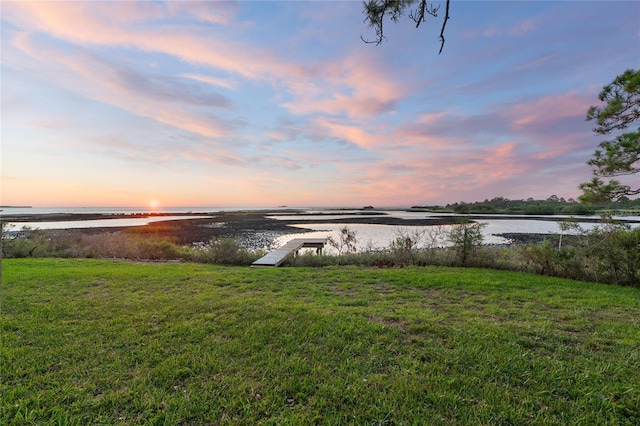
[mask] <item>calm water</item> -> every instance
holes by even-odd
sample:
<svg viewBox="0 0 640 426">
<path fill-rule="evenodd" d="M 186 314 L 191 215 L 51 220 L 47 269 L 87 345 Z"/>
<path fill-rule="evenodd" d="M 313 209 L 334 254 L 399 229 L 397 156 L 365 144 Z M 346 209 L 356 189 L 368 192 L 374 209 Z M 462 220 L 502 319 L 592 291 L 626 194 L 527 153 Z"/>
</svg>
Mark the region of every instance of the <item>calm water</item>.
<svg viewBox="0 0 640 426">
<path fill-rule="evenodd" d="M 403 226 L 356 224 L 333 224 L 306 222 L 291 225 L 299 228 L 315 230 L 310 233 L 291 234 L 280 237 L 276 240 L 276 246 L 282 245 L 293 238 L 316 237 L 328 237 L 339 238 L 339 230 L 345 226 L 356 233 L 358 249 L 375 248 L 381 249 L 387 247 L 398 237 L 409 237 L 416 241 L 420 241 L 419 246 L 424 247 L 444 247 L 448 245 L 446 234 L 452 227 L 447 225 L 437 227 L 431 226 Z M 558 234 L 560 230 L 557 222 L 529 220 L 477 220 L 477 222 L 488 224 L 483 230 L 485 244 L 508 244 L 509 240 L 495 234 L 512 233 Z M 581 224 L 582 229 L 587 230 L 592 229 L 596 224 Z"/>
<path fill-rule="evenodd" d="M 316 238 L 331 237 L 338 239 L 340 229 L 346 226 L 356 234 L 358 250 L 373 248 L 386 248 L 397 238 L 401 236 L 407 236 L 419 241 L 419 247 L 443 247 L 449 244 L 445 235 L 452 226 L 406 226 L 355 224 L 330 224 L 313 222 L 322 219 L 343 218 L 362 218 L 354 212 L 353 216 L 347 215 L 332 215 L 328 214 L 308 215 L 295 219 L 291 226 L 313 230 L 313 232 L 281 236 L 276 241 L 276 246 L 282 245 L 291 239 L 309 237 Z M 514 233 L 555 234 L 560 233 L 559 222 L 570 216 L 553 216 L 495 215 L 495 219 L 479 219 L 475 221 L 488 225 L 483 230 L 485 244 L 506 244 L 510 241 L 496 234 Z M 415 219 L 439 216 L 456 216 L 452 214 L 446 214 L 418 212 L 392 211 L 387 213 L 391 216 L 406 219 Z M 591 230 L 598 224 L 590 223 L 579 223 L 582 230 Z M 640 215 L 616 219 L 631 221 L 640 221 Z M 291 220 L 291 216 L 271 216 L 278 219 Z M 536 220 L 532 217 L 543 219 L 551 218 L 555 220 Z M 631 227 L 639 227 L 639 223 L 631 223 Z M 587 218 L 600 219 L 596 215 Z"/>
<path fill-rule="evenodd" d="M 268 207 L 204 207 L 164 207 L 156 209 L 152 209 L 144 207 L 49 207 L 45 208 L 37 207 L 30 208 L 16 207 L 0 207 L 0 216 L 5 215 L 21 215 L 62 214 L 66 213 L 71 214 L 125 214 L 148 213 L 169 213 L 173 214 L 223 212 L 224 211 L 247 211 L 268 210 L 273 211 L 287 209 L 283 207 L 276 208 Z"/>
<path fill-rule="evenodd" d="M 24 223 L 14 222 L 7 222 L 7 228 L 18 230 L 25 226 L 36 229 L 63 229 L 132 226 L 143 226 L 153 222 L 172 220 L 183 220 L 194 219 L 194 217 L 181 215 L 187 213 L 203 213 L 233 211 L 284 210 L 284 208 L 269 208 L 251 207 L 247 208 L 229 207 L 171 207 L 154 210 L 147 208 L 132 208 L 88 207 L 31 208 L 13 207 L 1 207 L 0 218 L 4 215 L 35 215 L 58 214 L 114 214 L 119 215 L 160 213 L 177 215 L 139 218 L 122 218 L 67 221 L 44 221 Z M 211 216 L 198 216 L 198 218 L 205 218 Z"/>
<path fill-rule="evenodd" d="M 122 218 L 72 221 L 56 221 L 34 222 L 7 222 L 6 228 L 9 230 L 13 229 L 18 230 L 25 226 L 34 229 L 40 229 L 44 230 L 59 229 L 90 228 L 106 227 L 141 226 L 155 222 L 171 220 L 184 220 L 202 218 L 208 218 L 213 216 L 177 216 L 159 216 L 140 218 Z"/>
<path fill-rule="evenodd" d="M 301 237 L 329 237 L 338 238 L 339 230 L 345 226 L 356 233 L 359 249 L 388 247 L 391 242 L 400 236 L 408 236 L 414 239 L 418 238 L 421 246 L 447 246 L 444 234 L 450 227 L 377 225 L 361 224 L 335 224 L 317 223 L 319 219 L 346 218 L 361 218 L 357 211 L 347 211 L 341 210 L 339 214 L 331 215 L 336 210 L 303 208 L 308 214 L 296 218 L 291 224 L 296 227 L 314 230 L 298 234 L 288 234 L 277 238 L 274 245 L 279 246 L 294 238 Z M 154 222 L 168 220 L 188 220 L 194 217 L 179 215 L 186 213 L 204 213 L 228 211 L 288 210 L 284 207 L 280 208 L 195 207 L 181 207 L 179 208 L 166 208 L 156 211 L 140 208 L 3 208 L 0 217 L 4 214 L 11 215 L 21 214 L 25 215 L 62 213 L 89 214 L 122 214 L 145 213 L 175 213 L 175 216 L 158 216 L 142 218 L 104 219 L 77 221 L 51 222 L 30 222 L 27 226 L 40 229 L 60 229 L 98 227 L 141 226 Z M 481 219 L 476 221 L 487 224 L 483 231 L 486 244 L 503 244 L 509 242 L 495 234 L 516 233 L 555 234 L 561 232 L 558 223 L 568 216 L 538 216 L 542 218 L 550 218 L 554 220 L 536 220 L 531 216 L 494 215 L 491 219 Z M 447 215 L 421 212 L 385 211 L 388 215 L 404 219 L 414 219 Z M 587 223 L 580 223 L 581 229 L 591 230 L 597 224 Z M 292 221 L 292 216 L 271 215 L 275 219 Z M 640 216 L 631 216 L 617 219 L 640 221 Z M 15 229 L 19 229 L 25 224 L 19 223 L 8 223 Z M 632 223 L 631 227 L 638 227 L 639 223 Z"/>
</svg>

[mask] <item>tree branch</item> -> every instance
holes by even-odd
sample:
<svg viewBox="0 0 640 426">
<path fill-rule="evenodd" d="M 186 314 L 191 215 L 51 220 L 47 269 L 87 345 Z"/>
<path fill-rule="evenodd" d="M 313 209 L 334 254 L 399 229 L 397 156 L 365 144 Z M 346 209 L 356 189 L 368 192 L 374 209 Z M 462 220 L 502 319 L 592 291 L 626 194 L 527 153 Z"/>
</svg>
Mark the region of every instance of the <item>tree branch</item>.
<svg viewBox="0 0 640 426">
<path fill-rule="evenodd" d="M 426 13 L 434 17 L 438 17 L 437 16 L 440 6 L 436 7 L 431 6 L 427 8 L 427 0 L 421 0 L 420 5 L 418 9 L 418 15 L 416 16 L 412 10 L 408 16 L 416 23 L 416 28 L 418 28 L 421 23 L 425 21 L 425 13 Z"/>
<path fill-rule="evenodd" d="M 418 0 L 363 0 L 363 12 L 365 16 L 364 22 L 375 30 L 376 36 L 374 39 L 367 39 L 361 35 L 361 40 L 366 43 L 374 43 L 379 46 L 385 38 L 384 34 L 383 25 L 385 17 L 387 17 L 394 22 L 398 22 L 399 18 L 403 15 L 410 6 L 418 1 Z M 427 0 L 420 0 L 417 9 L 409 12 L 409 18 L 416 22 L 416 29 L 424 22 L 427 14 L 437 18 L 440 5 L 436 7 L 427 3 Z M 446 11 L 439 36 L 441 43 L 439 54 L 442 52 L 445 42 L 444 34 L 449 17 L 450 4 L 450 0 L 446 0 Z"/>
<path fill-rule="evenodd" d="M 443 24 L 441 30 L 440 36 L 441 42 L 441 46 L 439 52 L 440 55 L 441 53 L 445 42 L 444 33 L 447 21 L 448 21 L 449 17 L 449 12 L 450 0 L 447 0 L 446 3 L 445 18 L 444 16 Z"/>
</svg>

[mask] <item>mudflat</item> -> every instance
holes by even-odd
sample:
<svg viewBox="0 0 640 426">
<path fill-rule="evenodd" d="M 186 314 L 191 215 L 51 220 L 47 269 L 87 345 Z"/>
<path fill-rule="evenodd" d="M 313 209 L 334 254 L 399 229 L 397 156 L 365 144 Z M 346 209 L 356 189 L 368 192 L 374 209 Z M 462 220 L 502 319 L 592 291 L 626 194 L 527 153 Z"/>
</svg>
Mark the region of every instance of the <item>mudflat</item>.
<svg viewBox="0 0 640 426">
<path fill-rule="evenodd" d="M 51 230 L 45 231 L 53 237 L 60 234 L 71 235 L 94 235 L 104 233 L 126 232 L 141 236 L 167 238 L 179 244 L 205 243 L 215 238 L 231 238 L 241 241 L 248 247 L 264 247 L 281 235 L 306 232 L 311 230 L 289 225 L 304 223 L 305 216 L 313 216 L 313 223 L 340 224 L 364 224 L 398 226 L 421 226 L 448 225 L 456 223 L 460 218 L 449 216 L 433 216 L 411 219 L 403 219 L 378 211 L 308 213 L 302 210 L 245 211 L 198 213 L 135 213 L 131 214 L 67 213 L 20 215 L 2 215 L 2 221 L 22 223 L 26 225 L 31 222 L 82 221 L 105 219 L 116 219 L 182 216 L 192 216 L 191 219 L 168 220 L 153 222 L 144 226 L 98 227 Z M 524 243 L 539 242 L 552 236 L 545 234 L 512 233 L 500 235 L 516 243 Z M 469 219 L 495 219 L 498 217 L 470 215 Z M 593 218 L 578 218 L 578 222 L 598 222 Z M 509 217 L 501 216 L 500 220 L 519 219 L 522 217 Z M 560 218 L 543 218 L 535 217 L 536 220 L 560 220 Z M 280 218 L 275 220 L 274 214 Z"/>
<path fill-rule="evenodd" d="M 159 221 L 142 226 L 120 227 L 97 227 L 51 230 L 45 231 L 53 236 L 61 234 L 77 234 L 92 235 L 104 233 L 126 232 L 144 236 L 168 238 L 179 244 L 190 244 L 207 242 L 214 238 L 233 238 L 247 242 L 249 246 L 260 246 L 267 240 L 283 235 L 308 231 L 303 228 L 290 226 L 295 223 L 305 223 L 301 220 L 309 213 L 294 211 L 233 211 L 235 212 L 179 213 L 180 216 L 193 216 L 193 219 L 186 219 Z M 402 226 L 418 226 L 441 225 L 455 223 L 455 218 L 449 217 L 414 219 L 401 219 L 381 212 L 337 213 L 326 214 L 327 218 L 317 218 L 323 214 L 313 214 L 315 223 L 347 224 L 351 223 Z M 17 222 L 27 225 L 31 222 L 53 221 L 82 221 L 102 219 L 115 219 L 175 216 L 177 213 L 140 213 L 136 214 L 66 214 L 2 215 L 2 221 Z M 277 215 L 284 219 L 274 219 L 271 215 Z"/>
</svg>

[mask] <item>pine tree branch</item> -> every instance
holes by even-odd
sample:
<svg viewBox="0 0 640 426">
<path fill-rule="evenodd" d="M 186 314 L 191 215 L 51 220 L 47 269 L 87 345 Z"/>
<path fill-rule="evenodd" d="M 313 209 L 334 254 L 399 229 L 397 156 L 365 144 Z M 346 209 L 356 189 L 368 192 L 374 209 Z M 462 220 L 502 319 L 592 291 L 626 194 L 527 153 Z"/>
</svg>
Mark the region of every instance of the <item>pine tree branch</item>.
<svg viewBox="0 0 640 426">
<path fill-rule="evenodd" d="M 444 18 L 443 23 L 440 34 L 441 44 L 440 51 L 439 49 L 439 53 L 440 55 L 442 51 L 445 43 L 444 33 L 447 22 L 449 18 L 449 12 L 450 0 L 447 0 L 446 3 L 445 17 Z"/>
</svg>

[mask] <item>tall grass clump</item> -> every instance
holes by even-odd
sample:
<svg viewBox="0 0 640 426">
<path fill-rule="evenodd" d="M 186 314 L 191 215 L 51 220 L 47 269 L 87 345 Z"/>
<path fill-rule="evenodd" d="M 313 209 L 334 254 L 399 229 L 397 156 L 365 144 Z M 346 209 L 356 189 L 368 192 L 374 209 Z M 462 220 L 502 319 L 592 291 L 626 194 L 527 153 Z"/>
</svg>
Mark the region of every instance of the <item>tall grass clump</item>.
<svg viewBox="0 0 640 426">
<path fill-rule="evenodd" d="M 4 258 L 47 257 L 80 258 L 105 258 L 143 260 L 174 260 L 184 257 L 186 249 L 174 243 L 170 238 L 160 237 L 145 237 L 135 234 L 116 232 L 108 232 L 90 235 L 78 234 L 61 231 L 44 231 L 26 227 L 16 231 L 9 230 L 2 233 L 2 253 Z"/>
<path fill-rule="evenodd" d="M 198 245 L 190 248 L 187 253 L 186 258 L 188 260 L 201 263 L 208 263 L 226 265 L 250 265 L 256 260 L 263 256 L 266 252 L 258 250 L 249 250 L 243 247 L 236 241 L 230 238 L 216 238 L 211 240 L 206 245 Z"/>
<path fill-rule="evenodd" d="M 15 258 L 38 257 L 42 257 L 48 254 L 49 241 L 43 231 L 24 226 L 20 229 L 16 230 L 4 223 L 0 223 L 0 227 L 2 234 L 2 258 Z"/>
<path fill-rule="evenodd" d="M 2 233 L 2 254 L 4 258 L 48 257 L 147 260 L 157 261 L 168 260 L 186 260 L 196 262 L 229 265 L 248 265 L 265 254 L 263 251 L 246 249 L 235 240 L 227 238 L 214 239 L 205 244 L 190 246 L 177 245 L 172 237 L 162 236 L 168 228 L 160 228 L 150 231 L 134 230 L 106 232 L 91 235 L 61 231 L 44 231 L 26 227 L 16 231 L 9 230 Z"/>
<path fill-rule="evenodd" d="M 538 244 L 529 244 L 517 248 L 526 268 L 538 274 L 586 280 L 589 281 L 640 287 L 640 227 L 632 230 L 625 226 L 611 221 L 590 231 L 583 231 L 571 238 L 570 242 L 554 246 L 548 241 Z"/>
<path fill-rule="evenodd" d="M 56 257 L 128 259 L 137 260 L 174 260 L 182 258 L 184 254 L 183 248 L 166 238 L 148 238 L 122 233 L 115 232 L 90 235 L 68 236 L 60 238 L 52 238 L 50 247 L 52 255 Z"/>
</svg>

